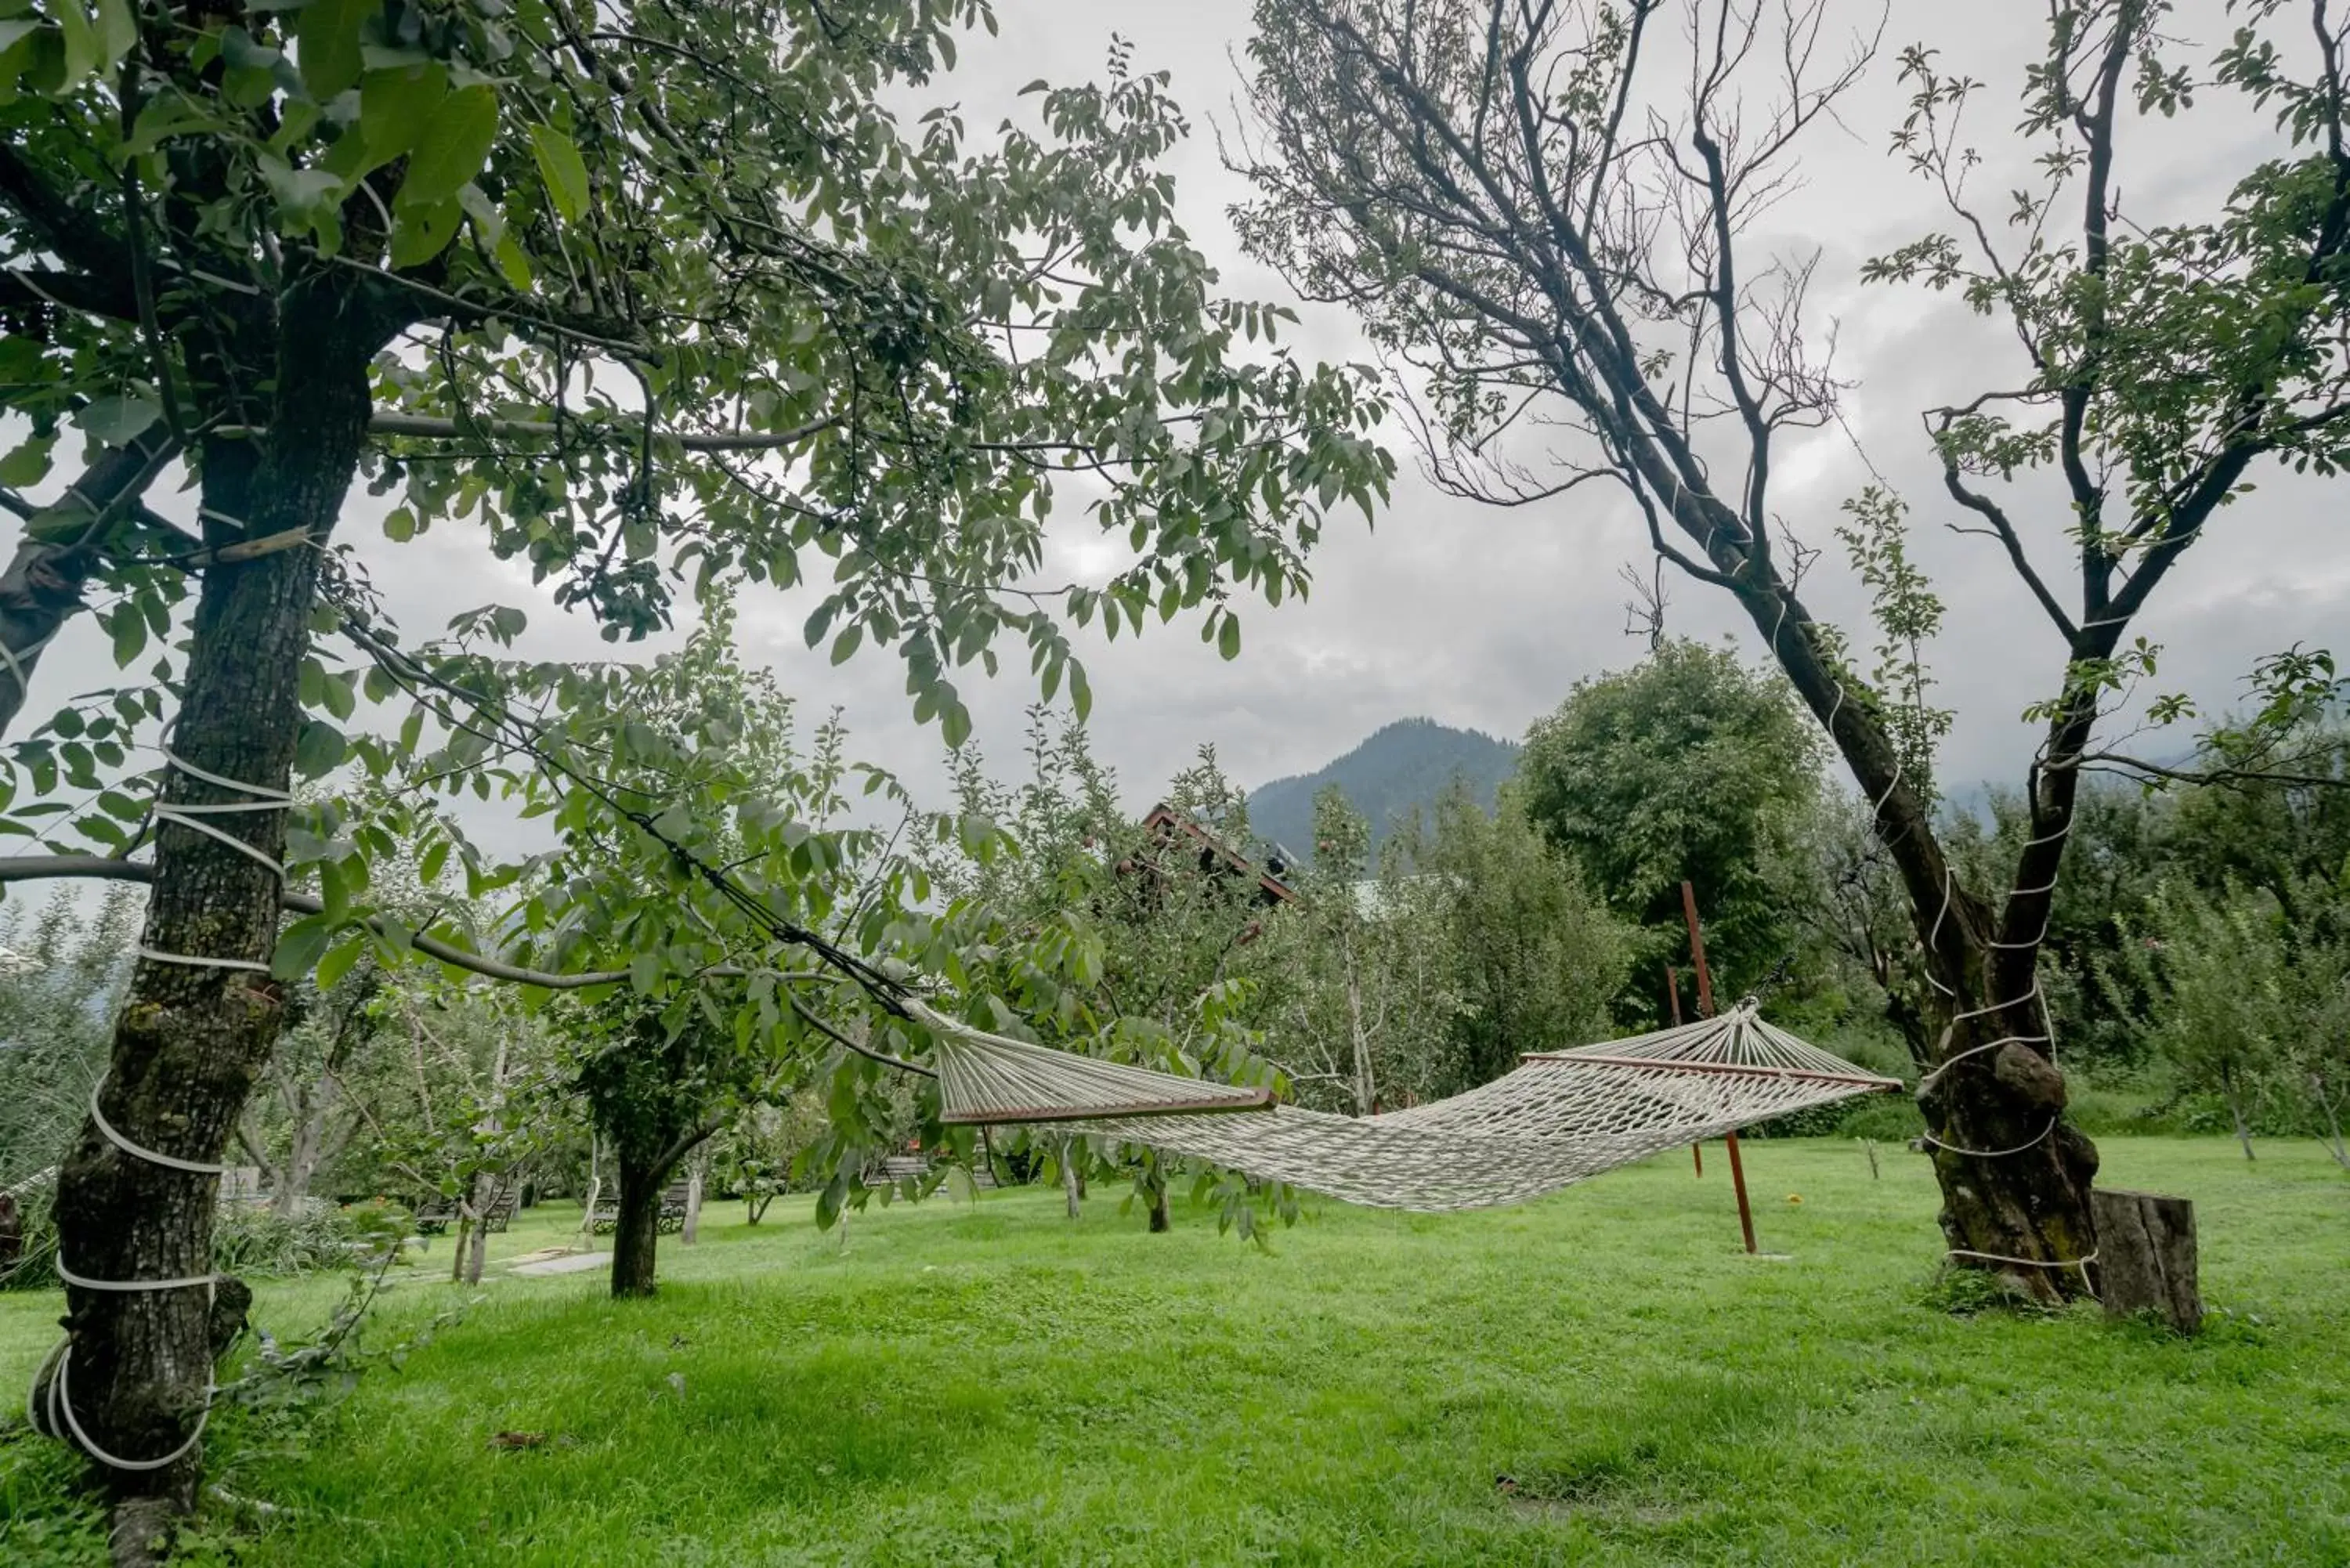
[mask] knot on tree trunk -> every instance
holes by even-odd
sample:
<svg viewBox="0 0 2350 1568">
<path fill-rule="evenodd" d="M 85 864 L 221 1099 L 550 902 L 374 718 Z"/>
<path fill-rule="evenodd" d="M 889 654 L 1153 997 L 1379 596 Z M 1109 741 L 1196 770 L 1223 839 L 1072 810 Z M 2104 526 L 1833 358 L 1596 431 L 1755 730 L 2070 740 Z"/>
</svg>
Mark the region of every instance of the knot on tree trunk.
<svg viewBox="0 0 2350 1568">
<path fill-rule="evenodd" d="M 2066 1103 L 2066 1089 L 2063 1075 L 2048 1058 L 2020 1042 L 2011 1042 L 1991 1054 L 1993 1075 L 2021 1104 L 2052 1114 L 2061 1111 Z"/>
</svg>

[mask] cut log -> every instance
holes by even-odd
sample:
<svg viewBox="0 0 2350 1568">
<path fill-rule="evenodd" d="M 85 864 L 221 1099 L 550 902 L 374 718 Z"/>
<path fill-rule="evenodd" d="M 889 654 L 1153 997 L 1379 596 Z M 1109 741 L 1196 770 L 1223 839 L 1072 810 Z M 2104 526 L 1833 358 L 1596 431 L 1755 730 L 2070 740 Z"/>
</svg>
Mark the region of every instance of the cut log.
<svg viewBox="0 0 2350 1568">
<path fill-rule="evenodd" d="M 2199 1332 L 2203 1312 L 2198 1283 L 2197 1243 L 2192 1202 L 2183 1198 L 2099 1188 L 2090 1195 L 2097 1238 L 2097 1272 L 2103 1303 L 2109 1316 L 2127 1316 L 2152 1309 L 2179 1334 L 2189 1334 Z"/>
</svg>

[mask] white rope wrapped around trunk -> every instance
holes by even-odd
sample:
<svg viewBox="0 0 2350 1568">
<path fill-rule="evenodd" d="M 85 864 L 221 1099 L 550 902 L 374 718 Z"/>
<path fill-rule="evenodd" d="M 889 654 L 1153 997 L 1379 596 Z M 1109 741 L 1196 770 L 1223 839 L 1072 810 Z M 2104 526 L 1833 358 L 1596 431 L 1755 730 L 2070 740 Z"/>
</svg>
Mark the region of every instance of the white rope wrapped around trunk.
<svg viewBox="0 0 2350 1568">
<path fill-rule="evenodd" d="M 936 1035 L 945 1122 L 973 1125 L 1053 1122 L 1070 1133 L 1139 1144 L 1365 1205 L 1438 1212 L 1523 1201 L 1651 1155 L 1800 1109 L 1902 1087 L 1760 1021 L 1751 1001 L 1717 1018 L 1627 1040 L 1528 1057 L 1510 1075 L 1452 1098 L 1363 1119 L 1272 1105 L 1266 1091 L 1215 1084 L 1073 1054 L 979 1031 L 922 1009 Z"/>
</svg>

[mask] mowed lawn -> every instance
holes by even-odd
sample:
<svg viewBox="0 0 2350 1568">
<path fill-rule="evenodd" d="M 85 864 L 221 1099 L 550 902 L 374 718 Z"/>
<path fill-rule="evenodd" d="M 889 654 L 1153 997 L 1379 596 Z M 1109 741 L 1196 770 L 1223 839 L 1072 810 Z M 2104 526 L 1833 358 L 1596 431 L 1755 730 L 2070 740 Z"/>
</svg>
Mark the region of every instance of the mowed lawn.
<svg viewBox="0 0 2350 1568">
<path fill-rule="evenodd" d="M 599 1275 L 494 1279 L 468 1317 L 294 1433 L 225 1419 L 213 1450 L 220 1484 L 279 1511 L 237 1513 L 236 1561 L 265 1564 L 1405 1563 L 2350 1563 L 2350 1181 L 2311 1145 L 2270 1144 L 2250 1168 L 2227 1142 L 2114 1138 L 2104 1141 L 2108 1184 L 2185 1193 L 2197 1200 L 2210 1328 L 2191 1343 L 2095 1315 L 1955 1317 L 1932 1302 L 1935 1189 L 1922 1158 L 1883 1148 L 1881 1181 L 1850 1141 L 1750 1143 L 1746 1161 L 1769 1262 L 1742 1257 L 1719 1146 L 1698 1180 L 1684 1151 L 1519 1209 L 1440 1218 L 1319 1206 L 1263 1253 L 1178 1203 L 1174 1233 L 1153 1237 L 1109 1195 L 1072 1225 L 1041 1189 L 868 1210 L 826 1235 L 786 1203 L 754 1230 L 733 1204 L 713 1206 L 697 1249 L 663 1241 L 659 1300 L 613 1304 Z M 0 1561 L 97 1543 L 60 1512 L 68 1464 L 53 1444 L 0 1441 Z M 57 1297 L 0 1297 L 0 1376 L 18 1387 L 54 1334 Z M 282 1334 L 319 1317 L 335 1289 L 308 1282 L 262 1289 L 259 1317 Z M 421 1280 L 393 1293 L 370 1334 L 383 1342 L 452 1302 L 451 1287 Z M 526 1215 L 503 1252 L 545 1243 L 566 1221 L 561 1212 Z M 544 1434 L 538 1447 L 499 1448 L 504 1432 Z"/>
</svg>

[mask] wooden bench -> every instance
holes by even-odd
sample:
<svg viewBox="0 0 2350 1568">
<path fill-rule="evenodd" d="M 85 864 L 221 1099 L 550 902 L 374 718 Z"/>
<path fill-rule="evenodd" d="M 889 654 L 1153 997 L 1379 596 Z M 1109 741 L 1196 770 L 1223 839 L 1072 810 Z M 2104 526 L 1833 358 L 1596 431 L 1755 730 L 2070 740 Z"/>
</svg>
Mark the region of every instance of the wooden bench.
<svg viewBox="0 0 2350 1568">
<path fill-rule="evenodd" d="M 457 1204 L 448 1199 L 435 1199 L 418 1208 L 414 1213 L 413 1223 L 417 1235 L 431 1236 L 442 1234 L 460 1217 Z M 509 1190 L 493 1202 L 482 1219 L 483 1229 L 488 1233 L 503 1233 L 518 1208 L 518 1195 Z"/>
<path fill-rule="evenodd" d="M 656 1216 L 656 1233 L 666 1234 L 681 1231 L 684 1226 L 690 1183 L 681 1179 L 672 1183 L 663 1191 Z M 608 1234 L 617 1230 L 620 1201 L 616 1191 L 609 1195 L 599 1197 L 589 1217 L 589 1230 L 592 1234 Z"/>
</svg>

